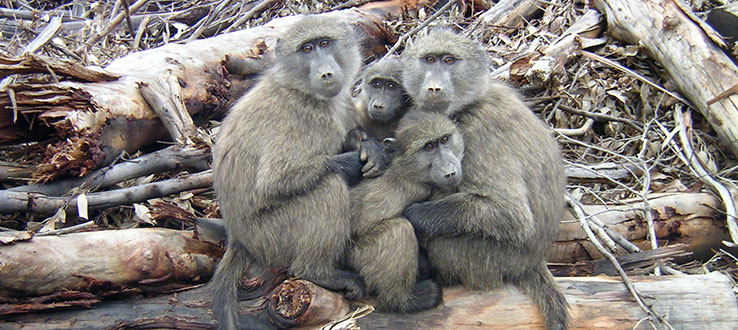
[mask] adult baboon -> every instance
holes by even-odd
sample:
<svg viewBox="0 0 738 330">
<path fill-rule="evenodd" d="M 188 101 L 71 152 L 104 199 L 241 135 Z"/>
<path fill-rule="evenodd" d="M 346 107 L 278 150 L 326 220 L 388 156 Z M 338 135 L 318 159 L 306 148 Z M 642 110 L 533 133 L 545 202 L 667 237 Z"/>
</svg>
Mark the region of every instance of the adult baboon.
<svg viewBox="0 0 738 330">
<path fill-rule="evenodd" d="M 457 192 L 428 202 L 413 204 L 402 213 L 413 225 L 420 241 L 426 248 L 442 285 L 460 283 L 471 289 L 490 289 L 499 287 L 503 282 L 513 283 L 533 298 L 543 315 L 547 329 L 567 329 L 567 301 L 558 288 L 545 262 L 555 236 L 564 207 L 565 179 L 561 164 L 560 151 L 548 128 L 524 105 L 515 91 L 489 78 L 485 51 L 478 43 L 447 30 L 435 30 L 416 39 L 403 53 L 403 83 L 412 99 L 426 108 L 445 113 L 455 121 L 464 138 L 465 150 L 462 166 L 464 175 Z"/>
<path fill-rule="evenodd" d="M 335 264 L 343 255 L 350 233 L 348 187 L 342 176 L 350 181 L 362 177 L 358 151 L 338 155 L 349 131 L 356 125 L 355 113 L 349 108 L 350 86 L 359 70 L 360 56 L 355 39 L 348 26 L 320 16 L 305 16 L 293 25 L 275 47 L 275 60 L 256 85 L 234 105 L 223 122 L 213 154 L 213 183 L 220 206 L 228 238 L 227 250 L 219 264 L 211 282 L 213 290 L 213 308 L 220 329 L 238 329 L 237 290 L 241 276 L 249 267 L 287 269 L 290 274 L 306 279 L 331 290 L 344 291 L 349 298 L 358 298 L 364 295 L 364 284 L 358 275 L 337 269 Z"/>
<path fill-rule="evenodd" d="M 372 63 L 366 67 L 362 73 L 361 93 L 355 98 L 355 105 L 362 124 L 369 136 L 381 141 L 389 137 L 393 137 L 398 121 L 407 111 L 411 103 L 401 84 L 402 64 L 398 58 L 391 57 Z"/>
<path fill-rule="evenodd" d="M 412 203 L 427 200 L 434 189 L 451 190 L 462 180 L 461 161 L 463 157 L 463 141 L 454 124 L 443 114 L 416 110 L 410 112 L 399 121 L 397 137 L 390 147 L 391 163 L 381 177 L 366 179 L 350 190 L 351 202 L 351 227 L 353 244 L 349 246 L 347 257 L 350 267 L 357 270 L 367 284 L 368 290 L 377 295 L 377 304 L 381 309 L 404 313 L 420 311 L 434 307 L 441 302 L 440 286 L 431 280 L 416 281 L 418 269 L 418 245 L 411 224 L 399 214 Z"/>
</svg>

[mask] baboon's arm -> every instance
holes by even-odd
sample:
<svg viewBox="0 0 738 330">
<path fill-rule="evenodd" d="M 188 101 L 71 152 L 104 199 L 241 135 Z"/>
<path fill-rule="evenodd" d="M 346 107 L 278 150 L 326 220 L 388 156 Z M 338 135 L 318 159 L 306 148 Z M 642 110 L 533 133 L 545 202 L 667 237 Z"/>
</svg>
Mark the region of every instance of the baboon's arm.
<svg viewBox="0 0 738 330">
<path fill-rule="evenodd" d="M 304 161 L 298 162 L 280 157 L 263 157 L 258 169 L 256 183 L 254 189 L 256 198 L 263 201 L 268 205 L 271 205 L 270 201 L 279 200 L 306 193 L 315 187 L 325 175 L 327 172 L 327 166 L 330 156 L 320 155 Z"/>
<path fill-rule="evenodd" d="M 533 218 L 526 197 L 522 193 L 516 194 L 510 189 L 497 190 L 496 186 L 494 191 L 469 191 L 452 194 L 437 200 L 410 205 L 402 214 L 413 224 L 419 239 L 426 240 L 441 236 L 478 236 L 499 241 L 509 242 L 513 244 L 527 241 L 534 231 Z"/>
</svg>

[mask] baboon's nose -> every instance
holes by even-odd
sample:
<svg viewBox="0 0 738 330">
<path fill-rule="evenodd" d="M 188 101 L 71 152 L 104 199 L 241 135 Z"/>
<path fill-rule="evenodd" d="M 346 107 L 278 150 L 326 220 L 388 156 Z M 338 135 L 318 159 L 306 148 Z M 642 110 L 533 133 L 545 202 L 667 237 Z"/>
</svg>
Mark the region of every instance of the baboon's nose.
<svg viewBox="0 0 738 330">
<path fill-rule="evenodd" d="M 457 174 L 457 172 L 455 171 L 451 171 L 453 172 L 450 172 L 446 174 L 445 175 L 446 178 L 452 178 L 456 176 Z"/>
<path fill-rule="evenodd" d="M 375 109 L 380 110 L 384 109 L 384 106 L 379 104 L 374 104 L 373 107 Z"/>
<path fill-rule="evenodd" d="M 322 74 L 321 77 L 324 80 L 332 80 L 333 78 L 333 73 L 331 72 L 326 72 Z"/>
<path fill-rule="evenodd" d="M 439 94 L 441 91 L 442 90 L 441 87 L 433 86 L 429 86 L 428 88 L 428 92 L 430 92 L 432 94 Z"/>
</svg>

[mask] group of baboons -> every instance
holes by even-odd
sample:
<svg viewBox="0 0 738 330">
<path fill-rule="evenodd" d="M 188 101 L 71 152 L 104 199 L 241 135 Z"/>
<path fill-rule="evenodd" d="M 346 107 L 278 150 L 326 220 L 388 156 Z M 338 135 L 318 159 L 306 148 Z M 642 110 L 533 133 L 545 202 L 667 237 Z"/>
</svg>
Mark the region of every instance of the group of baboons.
<svg viewBox="0 0 738 330">
<path fill-rule="evenodd" d="M 276 58 L 257 84 L 233 106 L 223 123 L 213 153 L 213 181 L 228 236 L 227 249 L 211 281 L 213 308 L 220 329 L 249 328 L 236 313 L 240 279 L 248 271 L 276 268 L 357 300 L 371 294 L 381 310 L 404 313 L 426 310 L 441 304 L 441 286 L 460 284 L 471 289 L 495 289 L 503 283 L 515 284 L 535 301 L 544 318 L 547 329 L 567 329 L 567 302 L 544 264 L 562 216 L 565 184 L 559 149 L 548 128 L 523 103 L 515 91 L 490 79 L 485 50 L 476 42 L 446 29 L 435 28 L 409 43 L 399 59 L 390 57 L 364 68 L 358 102 L 351 103 L 351 93 L 362 63 L 358 42 L 350 27 L 320 16 L 305 16 L 293 25 L 274 47 Z"/>
</svg>

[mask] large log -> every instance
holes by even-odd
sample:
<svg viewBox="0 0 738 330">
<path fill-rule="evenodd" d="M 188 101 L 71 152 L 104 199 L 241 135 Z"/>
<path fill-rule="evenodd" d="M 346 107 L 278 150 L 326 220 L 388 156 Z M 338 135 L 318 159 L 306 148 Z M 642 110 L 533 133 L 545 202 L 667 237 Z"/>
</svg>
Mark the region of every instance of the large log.
<svg viewBox="0 0 738 330">
<path fill-rule="evenodd" d="M 91 292 L 91 282 L 105 283 L 146 292 L 165 292 L 205 282 L 209 279 L 223 251 L 216 246 L 193 238 L 193 232 L 157 228 L 109 231 L 98 231 L 55 236 L 34 237 L 27 241 L 20 241 L 0 247 L 0 301 L 8 301 L 27 296 L 42 296 L 57 293 L 62 288 L 69 291 Z M 3 306 L 1 313 L 8 312 L 8 306 Z"/>
<path fill-rule="evenodd" d="M 176 294 L 137 300 L 104 302 L 92 309 L 18 315 L 5 317 L 0 326 L 5 329 L 95 329 L 109 328 L 119 329 L 144 326 L 151 328 L 213 329 L 215 323 L 208 308 L 209 293 L 201 288 Z M 530 299 L 514 287 L 508 286 L 495 291 L 468 291 L 458 287 L 445 288 L 444 303 L 439 307 L 422 313 L 403 315 L 374 313 L 357 321 L 361 329 L 455 329 L 474 328 L 497 329 L 542 329 L 542 319 Z M 705 275 L 646 277 L 633 277 L 634 284 L 657 313 L 662 314 L 675 329 L 733 329 L 738 322 L 738 308 L 727 277 L 718 272 Z M 557 278 L 558 282 L 571 305 L 571 329 L 649 329 L 645 314 L 632 299 L 620 279 L 609 277 L 591 277 L 587 278 Z M 241 302 L 242 313 L 264 313 L 265 300 Z"/>
<path fill-rule="evenodd" d="M 711 31 L 706 32 L 706 24 L 702 24 L 680 0 L 596 0 L 595 7 L 607 17 L 609 30 L 614 37 L 626 42 L 638 44 L 654 59 L 661 63 L 679 90 L 711 124 L 721 141 L 738 158 L 738 94 L 727 95 L 713 103 L 709 102 L 717 96 L 731 90 L 735 91 L 738 80 L 738 67 L 715 43 Z"/>
<path fill-rule="evenodd" d="M 57 135 L 65 138 L 47 148 L 47 159 L 39 165 L 33 176 L 39 181 L 46 182 L 64 174 L 82 175 L 109 163 L 124 151 L 131 153 L 146 145 L 154 143 L 167 137 L 166 130 L 137 87 L 142 83 L 161 87 L 153 92 L 161 97 L 171 99 L 174 104 L 182 104 L 190 114 L 224 108 L 227 102 L 244 91 L 235 86 L 243 86 L 241 75 L 229 75 L 224 64 L 231 60 L 240 62 L 242 67 L 238 74 L 254 74 L 263 69 L 273 55 L 272 50 L 278 38 L 298 20 L 297 15 L 273 19 L 265 25 L 181 44 L 168 44 L 161 47 L 133 53 L 112 62 L 104 68 L 104 77 L 120 77 L 112 81 L 83 82 L 70 80 L 47 84 L 27 84 L 10 86 L 12 93 L 0 93 L 0 136 L 30 138 L 29 123 L 22 119 L 14 122 L 14 112 L 34 117 L 40 111 L 39 119 L 53 126 Z M 325 16 L 359 26 L 357 38 L 382 41 L 388 33 L 383 30 L 383 22 L 390 14 L 399 15 L 403 6 L 374 6 L 368 10 L 350 9 L 320 14 Z M 39 58 L 33 58 L 42 62 L 30 68 L 21 58 L 13 70 L 11 61 L 3 69 L 5 74 L 53 66 Z M 79 76 L 83 72 L 75 72 L 72 67 L 69 74 Z M 36 140 L 47 139 L 36 135 Z M 6 131 L 14 133 L 1 134 Z"/>
</svg>

